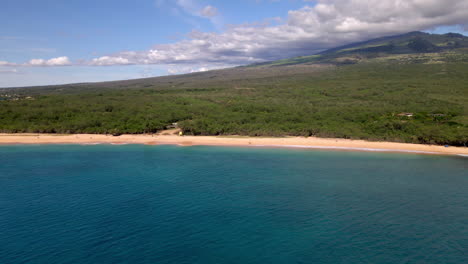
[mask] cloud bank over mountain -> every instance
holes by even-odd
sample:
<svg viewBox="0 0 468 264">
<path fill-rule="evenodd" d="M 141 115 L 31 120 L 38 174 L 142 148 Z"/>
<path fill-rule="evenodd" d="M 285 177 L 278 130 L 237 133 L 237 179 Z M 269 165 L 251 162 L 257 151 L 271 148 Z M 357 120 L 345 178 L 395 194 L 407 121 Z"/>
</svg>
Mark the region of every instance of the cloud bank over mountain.
<svg viewBox="0 0 468 264">
<path fill-rule="evenodd" d="M 35 59 L 23 64 L 18 64 L 2 61 L 0 65 L 5 66 L 53 66 L 86 65 L 102 66 L 117 65 L 148 64 L 175 65 L 206 65 L 211 67 L 231 65 L 238 65 L 279 59 L 296 56 L 312 54 L 331 47 L 372 38 L 418 30 L 425 30 L 444 25 L 468 25 L 468 0 L 319 0 L 317 1 L 305 1 L 307 5 L 301 9 L 289 11 L 286 18 L 279 24 L 271 25 L 255 24 L 232 26 L 220 32 L 210 32 L 192 31 L 185 40 L 169 44 L 156 45 L 148 50 L 132 51 L 125 51 L 99 57 L 86 61 L 72 62 L 66 57 L 60 57 L 47 60 L 41 59 Z M 207 6 L 200 10 L 193 11 L 204 17 L 211 18 L 219 14 L 219 10 L 212 6 Z M 187 0 L 178 0 L 189 10 L 194 9 Z"/>
</svg>

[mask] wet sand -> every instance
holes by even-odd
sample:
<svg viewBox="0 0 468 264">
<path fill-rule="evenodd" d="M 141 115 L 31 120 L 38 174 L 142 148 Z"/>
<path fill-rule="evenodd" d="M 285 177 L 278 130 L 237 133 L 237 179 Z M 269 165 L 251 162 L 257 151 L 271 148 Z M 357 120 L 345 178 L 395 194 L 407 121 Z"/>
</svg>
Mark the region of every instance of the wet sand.
<svg viewBox="0 0 468 264">
<path fill-rule="evenodd" d="M 464 147 L 447 147 L 435 145 L 412 144 L 388 142 L 375 142 L 360 140 L 336 139 L 332 138 L 302 137 L 267 138 L 259 137 L 223 136 L 184 136 L 153 134 L 112 136 L 112 135 L 78 134 L 64 135 L 56 134 L 0 134 L 0 144 L 113 144 L 117 145 L 122 144 L 136 144 L 159 145 L 171 144 L 183 146 L 202 145 L 231 146 L 270 147 L 302 148 L 362 151 L 399 152 L 434 154 L 459 155 L 468 155 L 468 148 Z"/>
</svg>

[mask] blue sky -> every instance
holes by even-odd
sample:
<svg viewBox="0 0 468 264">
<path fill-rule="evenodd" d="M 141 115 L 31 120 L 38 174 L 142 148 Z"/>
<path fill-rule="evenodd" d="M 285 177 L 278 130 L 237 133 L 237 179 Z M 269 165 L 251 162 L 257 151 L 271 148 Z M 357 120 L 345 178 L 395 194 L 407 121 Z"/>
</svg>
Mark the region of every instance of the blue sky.
<svg viewBox="0 0 468 264">
<path fill-rule="evenodd" d="M 416 30 L 423 30 L 440 33 L 451 31 L 465 33 L 468 13 L 460 10 L 468 8 L 467 0 L 451 0 L 442 7 L 434 0 L 407 0 L 414 5 L 398 5 L 392 0 L 337 0 L 315 1 L 293 0 L 238 0 L 234 1 L 208 0 L 136 0 L 132 1 L 82 0 L 1 0 L 0 13 L 4 25 L 0 29 L 0 87 L 112 80 L 146 77 L 211 69 L 299 55 L 305 55 L 338 45 L 369 38 Z M 399 11 L 389 15 L 388 9 Z M 389 25 L 389 17 L 396 23 Z"/>
</svg>

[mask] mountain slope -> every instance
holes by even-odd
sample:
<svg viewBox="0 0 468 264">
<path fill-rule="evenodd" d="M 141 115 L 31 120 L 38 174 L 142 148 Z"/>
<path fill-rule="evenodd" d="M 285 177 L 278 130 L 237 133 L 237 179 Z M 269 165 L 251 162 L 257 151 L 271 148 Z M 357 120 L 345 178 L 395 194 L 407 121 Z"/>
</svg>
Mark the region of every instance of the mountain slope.
<svg viewBox="0 0 468 264">
<path fill-rule="evenodd" d="M 333 48 L 315 55 L 305 56 L 226 69 L 186 74 L 119 81 L 62 85 L 53 85 L 37 87 L 29 87 L 13 89 L 0 89 L 0 93 L 16 93 L 33 94 L 79 92 L 90 89 L 141 88 L 159 86 L 171 86 L 175 88 L 188 85 L 196 88 L 207 83 L 233 81 L 249 79 L 249 80 L 309 73 L 314 74 L 342 65 L 361 63 L 434 63 L 457 62 L 468 62 L 468 37 L 456 33 L 438 34 L 432 34 L 420 32 L 411 32 L 405 34 L 380 38 Z"/>
<path fill-rule="evenodd" d="M 376 58 L 393 60 L 398 59 L 405 61 L 417 60 L 418 62 L 443 61 L 468 61 L 467 51 L 468 47 L 468 37 L 463 35 L 454 33 L 441 34 L 432 34 L 420 32 L 412 32 L 404 34 L 374 39 L 366 41 L 338 47 L 324 51 L 318 54 L 258 64 L 255 66 L 280 66 L 306 64 L 324 63 L 341 64 L 351 64 L 368 61 Z"/>
</svg>

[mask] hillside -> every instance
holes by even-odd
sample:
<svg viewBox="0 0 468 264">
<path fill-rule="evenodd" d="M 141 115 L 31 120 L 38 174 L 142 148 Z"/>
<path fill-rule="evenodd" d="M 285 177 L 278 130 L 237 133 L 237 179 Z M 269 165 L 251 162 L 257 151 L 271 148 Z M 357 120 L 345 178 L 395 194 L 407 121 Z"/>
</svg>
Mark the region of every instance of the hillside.
<svg viewBox="0 0 468 264">
<path fill-rule="evenodd" d="M 462 146 L 468 143 L 468 38 L 457 34 L 438 35 L 414 32 L 402 35 L 377 39 L 329 50 L 315 55 L 267 63 L 193 74 L 112 82 L 36 87 L 0 90 L 0 132 L 91 133 L 153 133 L 176 121 L 186 134 L 203 135 L 306 136 L 333 137 L 404 142 L 446 144 Z"/>
<path fill-rule="evenodd" d="M 457 33 L 437 34 L 432 34 L 421 32 L 412 32 L 395 36 L 385 37 L 347 45 L 327 50 L 318 54 L 258 64 L 254 66 L 279 66 L 324 63 L 330 63 L 339 65 L 346 64 L 352 64 L 373 61 L 390 61 L 402 63 L 415 63 L 413 62 L 425 63 L 468 61 L 467 48 L 468 50 L 468 37 Z"/>
</svg>

